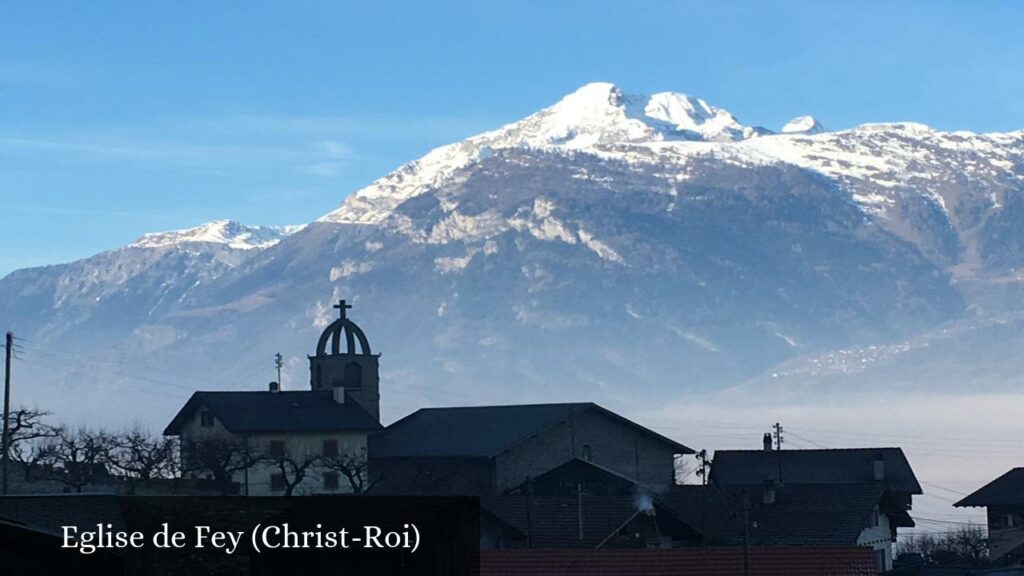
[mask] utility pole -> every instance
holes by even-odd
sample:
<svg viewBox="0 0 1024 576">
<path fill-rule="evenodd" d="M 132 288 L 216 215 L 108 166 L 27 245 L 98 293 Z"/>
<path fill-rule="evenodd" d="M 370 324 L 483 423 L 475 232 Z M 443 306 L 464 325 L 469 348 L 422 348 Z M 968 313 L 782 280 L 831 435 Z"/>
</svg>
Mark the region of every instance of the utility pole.
<svg viewBox="0 0 1024 576">
<path fill-rule="evenodd" d="M 784 429 L 780 423 L 776 422 L 773 427 L 776 447 L 776 452 L 778 472 L 778 481 L 780 485 L 783 484 L 783 475 L 782 456 L 781 452 L 784 439 L 783 434 Z"/>
<path fill-rule="evenodd" d="M 696 474 L 701 477 L 702 485 L 707 485 L 708 481 L 707 477 L 709 472 L 710 466 L 706 449 L 701 449 L 696 455 L 696 457 L 699 461 L 699 466 Z"/>
<path fill-rule="evenodd" d="M 581 482 L 577 481 L 576 491 L 577 493 L 577 504 L 578 526 L 578 535 L 579 541 L 583 542 L 584 536 L 583 505 Z"/>
<path fill-rule="evenodd" d="M 279 387 L 282 385 L 281 379 L 281 372 L 283 365 L 283 357 L 280 353 L 276 353 L 274 359 L 275 357 L 275 365 L 277 373 L 277 380 Z"/>
<path fill-rule="evenodd" d="M 750 520 L 749 516 L 750 506 L 750 499 L 749 494 L 744 489 L 742 496 L 744 530 L 743 537 L 743 560 L 744 576 L 751 576 L 750 555 Z"/>
<path fill-rule="evenodd" d="M 14 346 L 14 335 L 9 330 L 6 334 L 5 347 L 5 374 L 3 416 L 2 447 L 2 488 L 2 495 L 8 494 L 8 468 L 10 453 L 10 402 L 12 358 Z"/>
</svg>

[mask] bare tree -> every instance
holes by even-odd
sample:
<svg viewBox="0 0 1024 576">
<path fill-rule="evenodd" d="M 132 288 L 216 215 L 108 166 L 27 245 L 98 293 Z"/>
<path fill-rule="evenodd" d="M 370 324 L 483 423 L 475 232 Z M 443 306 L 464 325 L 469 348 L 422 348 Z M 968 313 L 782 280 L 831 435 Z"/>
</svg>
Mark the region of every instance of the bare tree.
<svg viewBox="0 0 1024 576">
<path fill-rule="evenodd" d="M 321 455 L 313 453 L 297 454 L 283 445 L 275 449 L 273 445 L 262 454 L 260 459 L 271 466 L 282 479 L 284 491 L 284 496 L 292 496 L 296 488 L 303 482 L 311 468 L 322 460 Z"/>
<path fill-rule="evenodd" d="M 985 531 L 980 525 L 973 524 L 971 525 L 962 527 L 949 536 L 950 544 L 951 549 L 962 558 L 971 563 L 976 564 L 985 560 L 988 556 L 988 543 Z"/>
<path fill-rule="evenodd" d="M 139 486 L 149 486 L 153 479 L 160 476 L 166 470 L 167 462 L 173 455 L 173 445 L 170 439 L 156 437 L 149 432 L 136 428 L 112 438 L 109 463 L 119 478 L 124 481 L 129 494 L 135 494 Z"/>
<path fill-rule="evenodd" d="M 31 482 L 33 471 L 47 464 L 54 454 L 52 440 L 58 436 L 61 429 L 45 422 L 45 418 L 51 415 L 49 412 L 26 408 L 19 408 L 10 413 L 10 458 L 21 467 L 25 482 Z"/>
<path fill-rule="evenodd" d="M 931 564 L 940 565 L 965 564 L 977 565 L 983 563 L 987 558 L 988 554 L 987 541 L 984 529 L 979 525 L 972 524 L 958 527 L 952 531 L 940 533 L 923 533 L 911 535 L 897 545 L 897 554 L 911 553 L 919 554 Z"/>
<path fill-rule="evenodd" d="M 57 453 L 57 445 L 54 439 L 62 430 L 56 427 L 53 431 L 54 437 L 42 437 L 20 442 L 11 448 L 11 459 L 21 467 L 24 481 L 29 483 L 38 478 L 46 478 L 52 475 L 52 468 L 55 462 Z"/>
<path fill-rule="evenodd" d="M 372 480 L 370 478 L 367 458 L 363 455 L 350 455 L 323 458 L 322 464 L 324 469 L 338 473 L 345 477 L 351 488 L 352 493 L 359 494 L 368 492 L 381 480 L 379 477 Z"/>
<path fill-rule="evenodd" d="M 181 447 L 181 471 L 185 474 L 207 474 L 211 476 L 219 493 L 225 495 L 231 493 L 234 474 L 252 468 L 260 459 L 260 455 L 253 451 L 244 439 L 210 437 L 193 442 Z"/>
<path fill-rule="evenodd" d="M 111 448 L 111 437 L 105 433 L 81 428 L 74 431 L 61 429 L 55 438 L 51 439 L 49 448 L 52 452 L 53 471 L 49 477 L 80 493 L 84 487 L 106 479 L 108 475 L 107 465 Z"/>
</svg>

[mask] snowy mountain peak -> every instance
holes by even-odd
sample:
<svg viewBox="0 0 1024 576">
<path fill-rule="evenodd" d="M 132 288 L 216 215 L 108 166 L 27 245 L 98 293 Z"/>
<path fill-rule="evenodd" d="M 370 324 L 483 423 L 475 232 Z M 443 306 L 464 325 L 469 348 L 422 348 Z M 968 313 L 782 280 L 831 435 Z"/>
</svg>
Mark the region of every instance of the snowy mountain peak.
<svg viewBox="0 0 1024 576">
<path fill-rule="evenodd" d="M 180 230 L 145 234 L 128 246 L 139 248 L 154 248 L 196 243 L 219 244 L 237 250 L 266 249 L 276 244 L 283 238 L 299 230 L 304 226 L 291 226 L 279 227 L 248 225 L 225 219 L 209 222 L 193 228 Z"/>
<path fill-rule="evenodd" d="M 786 134 L 806 134 L 810 135 L 822 133 L 828 131 L 826 127 L 820 123 L 817 119 L 812 116 L 799 116 L 789 121 L 782 129 L 782 132 Z"/>
<path fill-rule="evenodd" d="M 550 107 L 500 130 L 508 140 L 535 147 L 557 146 L 566 148 L 585 149 L 600 145 L 662 141 L 667 140 L 727 141 L 742 140 L 760 134 L 763 130 L 744 126 L 728 111 L 711 106 L 703 100 L 682 93 L 666 92 L 651 95 L 627 94 L 613 84 L 604 82 L 585 85 Z"/>
<path fill-rule="evenodd" d="M 562 98 L 555 106 L 574 107 L 613 107 L 618 105 L 623 95 L 621 89 L 613 83 L 603 82 L 594 82 L 583 85 L 575 91 Z"/>
<path fill-rule="evenodd" d="M 762 128 L 744 126 L 728 111 L 715 107 L 700 99 L 682 93 L 664 92 L 651 95 L 627 94 L 612 83 L 597 82 L 584 85 L 551 106 L 518 121 L 454 144 L 437 148 L 418 160 L 409 163 L 352 195 L 340 208 L 322 217 L 321 221 L 369 224 L 383 222 L 399 204 L 440 184 L 456 171 L 501 149 L 540 149 L 597 153 L 619 146 L 654 144 L 665 142 L 734 142 L 746 140 L 770 132 Z"/>
</svg>

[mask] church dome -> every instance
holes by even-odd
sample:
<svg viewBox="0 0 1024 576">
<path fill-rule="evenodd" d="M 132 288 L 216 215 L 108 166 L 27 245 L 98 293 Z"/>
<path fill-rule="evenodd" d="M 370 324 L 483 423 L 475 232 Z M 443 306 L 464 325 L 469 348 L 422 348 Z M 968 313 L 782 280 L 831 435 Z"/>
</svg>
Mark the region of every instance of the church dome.
<svg viewBox="0 0 1024 576">
<path fill-rule="evenodd" d="M 339 310 L 340 317 L 326 327 L 320 337 L 317 345 L 316 356 L 351 354 L 371 355 L 371 349 L 367 338 L 362 329 L 347 317 L 347 310 L 352 307 L 342 299 L 334 308 Z M 328 344 L 331 348 L 328 353 Z"/>
</svg>

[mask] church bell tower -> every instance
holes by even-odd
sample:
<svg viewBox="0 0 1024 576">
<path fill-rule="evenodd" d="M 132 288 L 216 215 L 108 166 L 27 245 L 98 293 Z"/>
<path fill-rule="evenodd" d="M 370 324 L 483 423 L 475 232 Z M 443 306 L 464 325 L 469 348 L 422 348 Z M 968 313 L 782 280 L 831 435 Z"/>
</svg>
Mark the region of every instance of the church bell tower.
<svg viewBox="0 0 1024 576">
<path fill-rule="evenodd" d="M 379 421 L 379 355 L 372 354 L 368 340 L 361 328 L 347 317 L 347 311 L 353 307 L 342 300 L 333 307 L 339 311 L 339 317 L 326 327 L 319 339 L 315 356 L 310 356 L 311 386 L 312 390 L 330 390 L 343 387 L 345 397 L 355 401 Z"/>
</svg>

